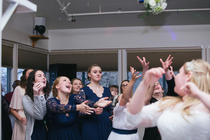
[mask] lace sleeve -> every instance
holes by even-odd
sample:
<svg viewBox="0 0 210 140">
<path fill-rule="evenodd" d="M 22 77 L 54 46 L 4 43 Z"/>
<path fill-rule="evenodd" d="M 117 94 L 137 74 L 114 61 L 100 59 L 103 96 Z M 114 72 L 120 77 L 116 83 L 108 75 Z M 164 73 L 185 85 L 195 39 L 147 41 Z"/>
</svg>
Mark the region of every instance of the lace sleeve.
<svg viewBox="0 0 210 140">
<path fill-rule="evenodd" d="M 74 98 L 77 104 L 81 104 L 82 102 L 86 101 L 85 91 L 84 90 L 80 90 L 78 94 L 74 96 Z M 88 101 L 87 105 L 91 107 L 94 107 L 92 106 L 96 103 L 93 101 L 88 100 Z"/>
<path fill-rule="evenodd" d="M 10 112 L 10 108 L 6 100 L 3 96 L 1 96 L 2 104 L 2 105 L 4 109 L 6 113 L 7 111 L 7 115 L 8 114 L 12 113 Z"/>
<path fill-rule="evenodd" d="M 51 112 L 56 113 L 64 113 L 75 112 L 76 110 L 76 105 L 72 105 L 66 104 L 68 105 L 60 104 L 57 103 L 55 98 L 51 98 L 47 100 L 47 107 Z"/>
<path fill-rule="evenodd" d="M 134 115 L 128 112 L 126 108 L 126 117 L 128 121 L 129 122 L 135 126 L 140 127 L 152 127 L 157 126 L 157 121 L 159 117 L 162 113 L 163 112 L 159 112 L 158 105 L 159 102 L 158 102 L 151 104 L 143 107 L 142 110 L 138 113 Z"/>
</svg>

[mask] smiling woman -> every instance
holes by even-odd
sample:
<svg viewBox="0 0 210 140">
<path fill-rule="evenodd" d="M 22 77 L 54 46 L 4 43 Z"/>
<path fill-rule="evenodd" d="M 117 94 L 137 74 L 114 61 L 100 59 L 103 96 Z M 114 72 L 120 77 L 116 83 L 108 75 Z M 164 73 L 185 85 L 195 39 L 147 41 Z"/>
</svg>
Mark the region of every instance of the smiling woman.
<svg viewBox="0 0 210 140">
<path fill-rule="evenodd" d="M 54 82 L 52 88 L 52 90 L 54 98 L 49 99 L 47 102 L 47 110 L 50 121 L 51 122 L 49 131 L 49 135 L 48 139 L 51 140 L 62 140 L 66 139 L 81 140 L 81 136 L 76 122 L 78 114 L 78 110 L 79 111 L 85 114 L 89 114 L 92 113 L 93 108 L 90 108 L 90 107 L 86 105 L 87 101 L 84 101 L 83 103 L 76 105 L 75 101 L 74 96 L 70 96 L 70 94 L 72 86 L 70 81 L 69 78 L 63 76 L 59 76 Z"/>
<path fill-rule="evenodd" d="M 33 70 L 29 75 L 26 86 L 26 93 L 23 97 L 22 101 L 24 112 L 26 116 L 27 123 L 26 128 L 25 140 L 46 140 L 47 138 L 47 130 L 45 118 L 46 110 L 46 101 L 49 95 L 50 91 L 50 86 L 48 82 L 45 77 L 44 73 L 40 70 Z"/>
</svg>

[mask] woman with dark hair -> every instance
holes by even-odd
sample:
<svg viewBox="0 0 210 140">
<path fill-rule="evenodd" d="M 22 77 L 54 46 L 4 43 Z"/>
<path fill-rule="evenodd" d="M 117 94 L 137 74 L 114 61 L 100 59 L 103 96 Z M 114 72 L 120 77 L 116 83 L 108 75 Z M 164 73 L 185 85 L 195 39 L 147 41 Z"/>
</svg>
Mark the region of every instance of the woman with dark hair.
<svg viewBox="0 0 210 140">
<path fill-rule="evenodd" d="M 115 107 L 119 100 L 120 99 L 118 99 L 121 94 L 123 94 L 123 93 L 129 82 L 129 80 L 123 80 L 120 85 L 120 94 L 116 95 L 113 100 L 113 104 L 112 102 L 113 107 Z M 132 91 L 131 90 L 131 92 L 132 92 Z"/>
<path fill-rule="evenodd" d="M 10 103 L 11 113 L 16 119 L 13 130 L 12 139 L 13 140 L 24 140 L 25 138 L 26 125 L 27 121 L 25 117 L 25 116 L 22 104 L 22 97 L 23 97 L 25 93 L 26 83 L 28 81 L 26 81 L 28 77 L 30 72 L 34 70 L 32 69 L 25 69 L 21 78 L 20 86 L 17 86 L 15 89 Z"/>
<path fill-rule="evenodd" d="M 29 75 L 26 86 L 26 92 L 22 99 L 23 108 L 26 116 L 27 122 L 26 129 L 25 140 L 46 140 L 47 138 L 47 131 L 46 122 L 44 118 L 45 115 L 47 111 L 46 105 L 46 101 L 49 95 L 50 91 L 50 85 L 46 79 L 45 74 L 40 70 L 33 70 Z"/>
</svg>

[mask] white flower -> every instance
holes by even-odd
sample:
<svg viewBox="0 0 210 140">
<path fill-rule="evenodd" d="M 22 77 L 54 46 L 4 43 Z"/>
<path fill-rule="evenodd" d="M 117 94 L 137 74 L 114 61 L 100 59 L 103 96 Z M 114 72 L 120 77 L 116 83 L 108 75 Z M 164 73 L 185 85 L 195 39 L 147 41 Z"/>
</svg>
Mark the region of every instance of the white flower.
<svg viewBox="0 0 210 140">
<path fill-rule="evenodd" d="M 165 10 L 166 6 L 167 8 L 167 3 L 162 3 L 162 10 Z"/>
<path fill-rule="evenodd" d="M 149 3 L 150 6 L 153 7 L 157 4 L 156 3 L 155 0 L 150 0 Z"/>
</svg>

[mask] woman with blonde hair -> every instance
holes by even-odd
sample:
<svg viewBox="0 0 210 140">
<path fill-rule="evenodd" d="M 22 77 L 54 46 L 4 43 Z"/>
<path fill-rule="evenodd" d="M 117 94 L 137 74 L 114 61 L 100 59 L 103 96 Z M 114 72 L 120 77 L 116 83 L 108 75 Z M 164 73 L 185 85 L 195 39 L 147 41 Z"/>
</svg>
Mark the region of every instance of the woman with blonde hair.
<svg viewBox="0 0 210 140">
<path fill-rule="evenodd" d="M 206 61 L 198 59 L 199 60 L 192 60 L 191 62 L 187 62 L 180 68 L 179 73 L 175 78 L 175 86 L 174 91 L 180 96 L 176 97 L 165 97 L 161 100 L 153 104 L 148 105 L 144 107 L 144 98 L 147 91 L 148 87 L 156 81 L 165 73 L 164 69 L 160 68 L 153 68 L 147 71 L 143 80 L 139 85 L 136 90 L 132 99 L 128 107 L 126 115 L 129 122 L 138 126 L 145 127 L 151 127 L 158 126 L 162 139 L 163 140 L 178 140 L 182 139 L 199 140 L 210 140 L 210 113 L 210 105 L 209 101 L 210 95 L 210 65 Z"/>
<path fill-rule="evenodd" d="M 71 140 L 69 139 L 76 140 L 81 140 L 81 137 L 76 121 L 77 116 L 79 111 L 85 114 L 89 114 L 93 112 L 94 109 L 85 104 L 89 101 L 84 101 L 83 103 L 76 105 L 76 103 L 74 99 L 74 96 L 70 96 L 70 94 L 72 86 L 70 81 L 68 77 L 62 76 L 61 76 L 57 78 L 56 79 L 53 84 L 52 89 L 53 94 L 54 98 L 51 98 L 47 100 L 47 109 L 50 122 L 50 126 L 48 139 L 51 140 Z"/>
</svg>

